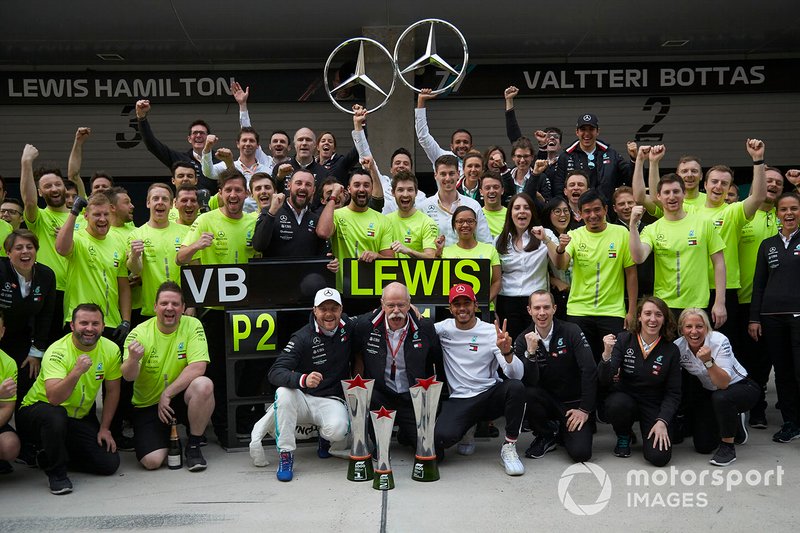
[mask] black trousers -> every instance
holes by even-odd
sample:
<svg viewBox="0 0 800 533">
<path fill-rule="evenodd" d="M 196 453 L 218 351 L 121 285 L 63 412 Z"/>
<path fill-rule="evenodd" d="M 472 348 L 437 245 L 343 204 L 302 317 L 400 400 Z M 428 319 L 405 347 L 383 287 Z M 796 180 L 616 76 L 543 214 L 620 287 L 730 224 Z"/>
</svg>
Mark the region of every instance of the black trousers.
<svg viewBox="0 0 800 533">
<path fill-rule="evenodd" d="M 769 315 L 761 314 L 762 333 L 775 370 L 775 382 L 779 408 L 784 422 L 792 422 L 800 425 L 800 317 L 795 317 L 791 314 Z"/>
<path fill-rule="evenodd" d="M 512 341 L 530 325 L 532 320 L 530 315 L 527 311 L 528 301 L 528 297 L 524 296 L 517 297 L 498 295 L 496 301 L 496 307 L 495 312 L 502 326 L 503 319 L 507 321 L 507 331 L 511 337 Z"/>
<path fill-rule="evenodd" d="M 594 356 L 595 362 L 599 362 L 603 351 L 603 337 L 608 334 L 612 334 L 616 335 L 624 329 L 624 318 L 607 316 L 578 316 L 568 315 L 567 319 L 579 326 L 587 340 Z"/>
<path fill-rule="evenodd" d="M 614 391 L 606 399 L 606 417 L 613 427 L 616 435 L 626 435 L 631 433 L 633 424 L 638 419 L 643 443 L 644 458 L 656 467 L 664 467 L 671 459 L 672 446 L 664 450 L 660 450 L 654 446 L 654 437 L 646 438 L 656 421 L 661 406 L 657 404 L 653 405 L 641 402 L 636 398 L 624 392 Z M 669 440 L 674 440 L 671 435 Z"/>
<path fill-rule="evenodd" d="M 574 462 L 584 462 L 591 460 L 593 436 L 591 420 L 587 421 L 579 431 L 568 431 L 566 425 L 566 411 L 579 408 L 580 401 L 562 402 L 557 399 L 548 391 L 541 387 L 526 387 L 527 401 L 527 418 L 535 435 L 540 436 L 546 435 L 551 429 L 549 422 L 554 421 L 558 423 L 560 434 L 567 452 Z"/>
<path fill-rule="evenodd" d="M 739 307 L 738 298 L 738 289 L 726 289 L 725 294 L 726 301 L 727 321 L 719 328 L 714 328 L 726 336 L 730 342 L 735 354 L 737 354 L 736 349 L 740 344 L 740 332 L 738 318 Z M 709 304 L 706 311 L 713 327 L 714 325 L 711 311 L 714 303 L 716 290 L 713 288 L 710 292 Z M 746 329 L 742 333 L 747 334 Z"/>
<path fill-rule="evenodd" d="M 506 420 L 505 435 L 515 440 L 519 434 L 524 415 L 526 400 L 525 387 L 520 380 L 508 379 L 498 384 L 476 396 L 468 398 L 450 398 L 442 404 L 442 408 L 436 422 L 435 433 L 435 440 L 437 451 L 450 447 L 459 442 L 470 427 L 480 421 L 489 420 L 504 416 Z"/>
<path fill-rule="evenodd" d="M 416 446 L 417 442 L 417 434 L 416 419 L 411 398 L 409 393 L 399 394 L 390 390 L 386 391 L 375 387 L 372 393 L 370 405 L 370 410 L 379 410 L 382 406 L 387 409 L 396 411 L 395 418 L 395 423 L 399 429 L 397 437 L 400 444 Z M 374 432 L 371 417 L 368 417 L 368 426 L 370 435 L 374 441 Z"/>
<path fill-rule="evenodd" d="M 747 378 L 723 389 L 712 391 L 705 389 L 695 377 L 685 381 L 685 386 L 683 390 L 683 402 L 685 406 L 686 420 L 691 426 L 695 450 L 700 453 L 707 454 L 717 449 L 721 438 L 730 438 L 735 437 L 737 430 L 739 413 L 748 412 L 758 401 L 761 388 L 754 380 Z"/>
<path fill-rule="evenodd" d="M 749 324 L 750 308 L 750 303 L 740 303 L 738 313 L 738 328 L 740 332 L 739 339 L 740 347 L 733 347 L 735 356 L 747 371 L 748 377 L 752 378 L 761 388 L 759 399 L 752 410 L 763 412 L 768 408 L 765 395 L 767 385 L 772 367 L 772 362 L 766 346 L 766 340 L 762 338 L 759 342 L 755 342 L 747 332 Z"/>
<path fill-rule="evenodd" d="M 214 393 L 215 405 L 211 420 L 215 433 L 219 439 L 227 441 L 227 430 L 228 426 L 227 413 L 227 378 L 225 336 L 225 311 L 208 309 L 201 318 L 206 334 L 209 351 L 210 363 L 207 367 L 206 375 L 211 379 L 214 385 Z"/>
<path fill-rule="evenodd" d="M 68 417 L 66 409 L 60 406 L 54 406 L 48 403 L 39 402 L 33 405 L 22 407 L 16 416 L 17 430 L 27 442 L 31 442 L 42 449 L 37 459 L 41 468 L 47 473 L 65 474 L 68 465 L 72 469 L 100 475 L 110 475 L 116 472 L 121 461 L 117 452 L 108 452 L 104 446 L 97 445 L 97 436 L 100 427 L 93 408 L 86 417 L 79 419 Z"/>
</svg>

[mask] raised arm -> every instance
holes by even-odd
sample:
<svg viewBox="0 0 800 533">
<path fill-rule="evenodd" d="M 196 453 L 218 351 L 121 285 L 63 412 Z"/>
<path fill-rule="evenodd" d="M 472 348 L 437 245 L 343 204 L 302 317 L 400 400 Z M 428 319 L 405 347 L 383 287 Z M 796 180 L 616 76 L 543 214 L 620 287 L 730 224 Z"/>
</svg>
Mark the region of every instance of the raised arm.
<svg viewBox="0 0 800 533">
<path fill-rule="evenodd" d="M 55 247 L 58 254 L 62 256 L 67 256 L 71 254 L 74 246 L 74 236 L 75 224 L 77 217 L 83 208 L 87 205 L 87 201 L 81 197 L 76 197 L 72 208 L 68 215 L 64 224 L 60 229 L 56 238 Z"/>
<path fill-rule="evenodd" d="M 750 194 L 743 202 L 746 217 L 749 221 L 753 217 L 760 206 L 765 201 L 767 191 L 764 159 L 765 147 L 764 142 L 758 139 L 747 139 L 747 150 L 753 161 L 753 180 Z"/>
<path fill-rule="evenodd" d="M 26 221 L 35 222 L 38 216 L 37 195 L 36 185 L 33 174 L 33 163 L 39 154 L 38 150 L 32 145 L 26 144 L 23 150 L 21 161 L 21 171 L 20 190 L 22 199 L 24 206 L 24 217 Z"/>
<path fill-rule="evenodd" d="M 83 143 L 87 140 L 91 133 L 91 128 L 85 127 L 79 127 L 76 132 L 75 137 L 68 164 L 68 179 L 74 183 L 77 188 L 78 196 L 87 197 L 85 187 L 80 175 L 80 170 L 82 165 Z"/>
<path fill-rule="evenodd" d="M 640 205 L 636 205 L 632 209 L 629 225 L 630 235 L 629 242 L 631 257 L 636 264 L 641 264 L 646 260 L 652 250 L 649 245 L 642 242 L 640 236 L 638 228 L 639 223 L 643 215 L 644 207 Z"/>
<path fill-rule="evenodd" d="M 651 213 L 655 213 L 657 205 L 654 200 L 654 196 L 649 195 L 654 193 L 654 189 L 650 189 L 650 194 L 647 193 L 644 181 L 644 164 L 648 159 L 650 150 L 650 146 L 639 146 L 637 153 L 632 180 L 632 187 L 634 199 L 637 204 L 641 205 Z"/>
<path fill-rule="evenodd" d="M 504 90 L 505 108 L 505 118 L 507 135 L 509 142 L 513 144 L 517 140 L 523 136 L 517 120 L 514 108 L 514 98 L 519 94 L 519 89 L 514 86 L 510 86 Z"/>
<path fill-rule="evenodd" d="M 656 198 L 656 192 L 658 189 L 658 183 L 660 180 L 659 163 L 666 153 L 666 149 L 665 145 L 656 145 L 651 148 L 648 155 L 650 167 L 648 173 L 648 183 L 650 199 L 653 204 L 660 206 L 660 205 Z"/>
<path fill-rule="evenodd" d="M 432 94 L 432 90 L 427 88 L 420 91 L 417 100 L 417 106 L 415 110 L 415 128 L 419 144 L 425 152 L 431 163 L 435 162 L 440 156 L 450 153 L 449 151 L 443 149 L 430 134 L 427 122 L 426 107 L 427 101 L 437 97 Z"/>
</svg>

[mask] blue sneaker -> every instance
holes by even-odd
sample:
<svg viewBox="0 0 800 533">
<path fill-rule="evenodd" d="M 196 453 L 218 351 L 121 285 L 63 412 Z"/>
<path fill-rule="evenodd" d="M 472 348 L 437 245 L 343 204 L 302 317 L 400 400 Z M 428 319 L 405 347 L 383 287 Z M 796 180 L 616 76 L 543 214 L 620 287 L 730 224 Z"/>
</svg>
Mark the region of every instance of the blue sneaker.
<svg viewBox="0 0 800 533">
<path fill-rule="evenodd" d="M 318 439 L 318 448 L 317 453 L 319 458 L 323 459 L 327 459 L 332 457 L 330 451 L 331 443 L 327 440 L 320 436 Z"/>
<path fill-rule="evenodd" d="M 293 477 L 293 452 L 280 452 L 280 456 L 279 463 L 276 475 L 279 481 L 291 481 Z"/>
</svg>

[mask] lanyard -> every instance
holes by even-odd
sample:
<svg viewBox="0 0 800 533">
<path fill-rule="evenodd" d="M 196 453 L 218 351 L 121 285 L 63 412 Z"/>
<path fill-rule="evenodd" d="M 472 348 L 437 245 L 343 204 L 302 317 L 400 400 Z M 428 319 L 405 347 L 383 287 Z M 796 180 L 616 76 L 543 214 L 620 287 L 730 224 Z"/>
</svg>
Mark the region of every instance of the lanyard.
<svg viewBox="0 0 800 533">
<path fill-rule="evenodd" d="M 662 338 L 659 336 L 654 342 L 649 345 L 645 343 L 640 335 L 637 335 L 638 340 L 640 348 L 643 354 L 645 359 L 646 359 Z"/>
<path fill-rule="evenodd" d="M 399 351 L 402 346 L 408 331 L 408 323 L 401 335 L 396 347 L 392 347 L 391 342 L 389 336 L 389 331 L 387 326 L 385 333 L 386 340 L 390 356 L 391 356 L 392 360 L 390 371 L 390 379 L 395 382 L 396 370 L 396 358 Z"/>
</svg>

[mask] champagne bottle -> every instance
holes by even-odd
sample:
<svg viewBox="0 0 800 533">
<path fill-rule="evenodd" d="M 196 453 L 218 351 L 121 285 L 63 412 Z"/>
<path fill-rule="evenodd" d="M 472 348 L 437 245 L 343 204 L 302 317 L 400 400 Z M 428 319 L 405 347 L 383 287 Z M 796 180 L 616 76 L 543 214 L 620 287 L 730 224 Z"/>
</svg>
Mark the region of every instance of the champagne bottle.
<svg viewBox="0 0 800 533">
<path fill-rule="evenodd" d="M 176 420 L 173 418 L 171 422 L 170 439 L 167 462 L 169 469 L 181 469 L 183 465 L 182 458 L 181 443 L 178 434 Z"/>
</svg>

